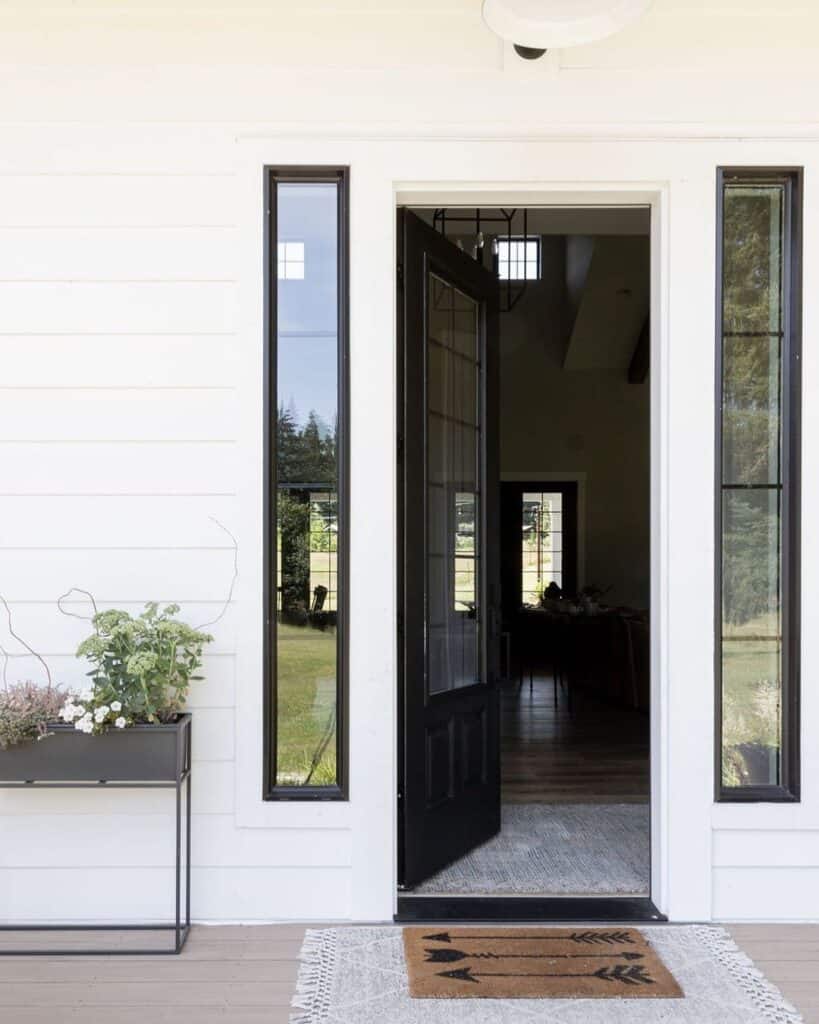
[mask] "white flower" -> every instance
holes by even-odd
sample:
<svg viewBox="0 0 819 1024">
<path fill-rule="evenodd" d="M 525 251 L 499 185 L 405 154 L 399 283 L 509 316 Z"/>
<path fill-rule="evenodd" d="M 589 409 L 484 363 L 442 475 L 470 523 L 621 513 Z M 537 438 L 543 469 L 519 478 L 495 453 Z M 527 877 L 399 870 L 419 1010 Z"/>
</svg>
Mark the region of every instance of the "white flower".
<svg viewBox="0 0 819 1024">
<path fill-rule="evenodd" d="M 87 734 L 93 732 L 93 723 L 91 719 L 90 714 L 86 713 L 82 718 L 75 722 L 75 729 Z"/>
<path fill-rule="evenodd" d="M 76 707 L 69 699 L 59 712 L 59 716 L 66 722 L 72 722 L 76 716 Z"/>
<path fill-rule="evenodd" d="M 110 710 L 109 705 L 102 705 L 94 710 L 94 719 L 98 724 L 104 722 Z"/>
<path fill-rule="evenodd" d="M 116 727 L 121 729 L 126 726 L 126 720 L 122 715 L 116 718 L 114 723 Z"/>
<path fill-rule="evenodd" d="M 122 706 L 121 702 L 117 700 L 111 702 L 110 709 L 111 711 L 118 712 L 121 710 Z"/>
<path fill-rule="evenodd" d="M 79 694 L 80 699 L 87 702 L 92 700 L 94 695 L 94 691 L 92 687 L 85 687 Z"/>
</svg>

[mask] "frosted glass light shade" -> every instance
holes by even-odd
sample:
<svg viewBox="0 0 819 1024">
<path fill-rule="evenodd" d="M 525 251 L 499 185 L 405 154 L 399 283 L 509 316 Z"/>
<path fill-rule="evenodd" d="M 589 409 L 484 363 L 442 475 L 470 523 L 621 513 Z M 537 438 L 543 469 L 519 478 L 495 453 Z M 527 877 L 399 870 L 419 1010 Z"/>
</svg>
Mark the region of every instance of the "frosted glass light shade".
<svg viewBox="0 0 819 1024">
<path fill-rule="evenodd" d="M 487 26 L 502 38 L 512 43 L 527 47 L 549 49 L 576 46 L 602 39 L 617 32 L 644 14 L 652 4 L 654 0 L 483 0 L 482 13 Z"/>
</svg>

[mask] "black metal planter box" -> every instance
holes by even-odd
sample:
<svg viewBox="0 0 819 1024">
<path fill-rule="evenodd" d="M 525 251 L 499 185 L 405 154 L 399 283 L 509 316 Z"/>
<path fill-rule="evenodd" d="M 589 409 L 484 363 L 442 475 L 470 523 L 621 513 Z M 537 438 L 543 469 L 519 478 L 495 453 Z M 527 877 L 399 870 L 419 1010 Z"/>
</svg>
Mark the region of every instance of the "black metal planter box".
<svg viewBox="0 0 819 1024">
<path fill-rule="evenodd" d="M 0 932 L 136 932 L 171 931 L 173 940 L 171 947 L 120 945 L 104 948 L 86 948 L 79 944 L 66 949 L 48 948 L 41 944 L 25 949 L 0 947 L 0 956 L 55 955 L 137 955 L 180 954 L 190 931 L 191 853 L 191 714 L 181 714 L 174 723 L 130 726 L 121 730 L 114 728 L 99 736 L 88 735 L 67 724 L 52 725 L 50 735 L 42 739 L 0 750 L 0 789 L 81 788 L 101 790 L 143 788 L 175 790 L 175 888 L 174 915 L 171 923 L 141 924 L 35 925 L 0 924 Z M 183 838 L 183 805 L 185 825 Z"/>
<path fill-rule="evenodd" d="M 16 745 L 0 752 L 0 783 L 139 782 L 176 782 L 185 770 L 190 731 L 191 716 L 183 713 L 174 723 L 134 725 L 121 730 L 112 727 L 105 734 L 96 736 L 83 733 L 68 724 L 56 724 L 49 727 L 50 735 L 42 739 Z"/>
</svg>

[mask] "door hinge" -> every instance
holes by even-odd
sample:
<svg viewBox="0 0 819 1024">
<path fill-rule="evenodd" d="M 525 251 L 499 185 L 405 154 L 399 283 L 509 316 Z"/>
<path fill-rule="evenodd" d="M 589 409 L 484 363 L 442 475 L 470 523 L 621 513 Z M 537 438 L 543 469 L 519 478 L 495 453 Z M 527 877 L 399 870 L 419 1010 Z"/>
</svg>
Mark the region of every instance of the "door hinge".
<svg viewBox="0 0 819 1024">
<path fill-rule="evenodd" d="M 404 452 L 404 438 L 402 434 L 398 434 L 396 441 L 396 448 L 397 460 L 400 465 L 403 462 Z"/>
<path fill-rule="evenodd" d="M 403 263 L 399 262 L 397 264 L 397 284 L 399 289 L 403 287 L 404 281 L 404 268 Z"/>
</svg>

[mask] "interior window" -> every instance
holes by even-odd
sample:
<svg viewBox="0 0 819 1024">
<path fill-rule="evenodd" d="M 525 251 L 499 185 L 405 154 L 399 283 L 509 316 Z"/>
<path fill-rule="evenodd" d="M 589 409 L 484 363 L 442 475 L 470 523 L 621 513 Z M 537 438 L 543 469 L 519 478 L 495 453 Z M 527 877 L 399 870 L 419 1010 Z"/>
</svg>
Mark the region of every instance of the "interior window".
<svg viewBox="0 0 819 1024">
<path fill-rule="evenodd" d="M 521 511 L 521 605 L 538 605 L 545 590 L 553 583 L 563 589 L 563 568 L 562 564 L 563 544 L 563 492 L 536 491 L 523 493 Z"/>
<path fill-rule="evenodd" d="M 497 241 L 498 275 L 499 279 L 516 281 L 537 280 L 540 276 L 540 238 L 507 238 L 499 237 Z"/>
</svg>

